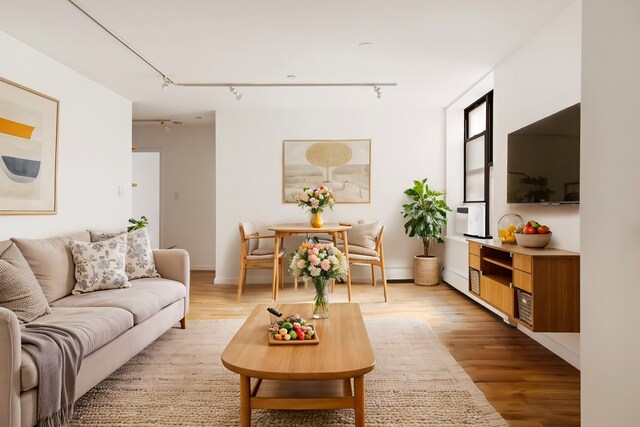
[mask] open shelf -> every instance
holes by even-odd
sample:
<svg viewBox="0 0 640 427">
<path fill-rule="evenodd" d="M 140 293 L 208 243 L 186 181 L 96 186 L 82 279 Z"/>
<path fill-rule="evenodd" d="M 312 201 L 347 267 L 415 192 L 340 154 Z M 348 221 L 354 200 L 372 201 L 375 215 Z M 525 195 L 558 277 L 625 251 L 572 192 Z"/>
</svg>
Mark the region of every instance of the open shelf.
<svg viewBox="0 0 640 427">
<path fill-rule="evenodd" d="M 513 270 L 513 268 L 511 264 L 507 264 L 504 260 L 487 257 L 483 257 L 483 260 L 490 263 L 494 264 L 507 269 L 509 270 Z"/>
<path fill-rule="evenodd" d="M 502 275 L 490 274 L 483 274 L 483 276 L 496 282 L 507 287 L 511 287 L 511 277 L 506 276 Z"/>
</svg>

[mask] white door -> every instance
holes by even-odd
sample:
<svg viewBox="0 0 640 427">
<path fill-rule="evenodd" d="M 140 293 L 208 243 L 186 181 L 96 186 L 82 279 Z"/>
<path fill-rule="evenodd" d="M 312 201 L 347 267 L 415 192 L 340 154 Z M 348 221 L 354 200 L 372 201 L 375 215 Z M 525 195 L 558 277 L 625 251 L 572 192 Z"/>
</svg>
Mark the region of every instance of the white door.
<svg viewBox="0 0 640 427">
<path fill-rule="evenodd" d="M 152 248 L 159 248 L 161 244 L 160 237 L 161 218 L 160 215 L 160 152 L 132 152 L 132 180 L 135 185 L 132 189 L 132 217 L 138 220 L 141 216 L 145 216 L 149 220 L 148 231 Z"/>
</svg>

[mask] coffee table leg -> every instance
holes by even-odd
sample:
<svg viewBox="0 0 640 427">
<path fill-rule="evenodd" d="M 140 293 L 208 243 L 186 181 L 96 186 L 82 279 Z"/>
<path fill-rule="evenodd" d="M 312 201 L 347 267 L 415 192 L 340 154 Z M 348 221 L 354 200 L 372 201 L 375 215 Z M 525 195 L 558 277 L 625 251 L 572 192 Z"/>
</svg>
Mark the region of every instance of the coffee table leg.
<svg viewBox="0 0 640 427">
<path fill-rule="evenodd" d="M 365 401 L 364 376 L 354 377 L 354 382 L 355 388 L 354 392 L 355 404 L 355 427 L 365 427 Z"/>
<path fill-rule="evenodd" d="M 242 375 L 240 375 L 240 409 L 241 427 L 250 427 L 251 423 L 251 388 L 250 377 Z"/>
</svg>

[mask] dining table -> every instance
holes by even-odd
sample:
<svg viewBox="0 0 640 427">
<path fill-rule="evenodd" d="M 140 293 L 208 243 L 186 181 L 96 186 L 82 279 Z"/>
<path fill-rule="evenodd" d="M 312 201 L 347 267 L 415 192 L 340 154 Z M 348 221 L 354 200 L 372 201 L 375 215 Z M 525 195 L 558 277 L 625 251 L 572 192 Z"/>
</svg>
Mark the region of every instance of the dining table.
<svg viewBox="0 0 640 427">
<path fill-rule="evenodd" d="M 274 254 L 278 254 L 283 245 L 283 241 L 285 237 L 298 234 L 329 234 L 333 240 L 335 246 L 337 243 L 337 238 L 341 238 L 344 243 L 344 254 L 348 264 L 349 257 L 348 252 L 348 247 L 347 232 L 351 227 L 351 225 L 345 224 L 331 223 L 323 224 L 323 226 L 318 228 L 314 227 L 307 223 L 286 223 L 272 226 L 267 229 L 274 232 L 275 236 L 274 249 Z M 274 257 L 273 280 L 273 292 L 272 296 L 274 301 L 277 300 L 278 294 L 278 257 Z M 348 269 L 346 278 L 349 303 L 351 300 L 351 282 L 350 269 Z"/>
</svg>

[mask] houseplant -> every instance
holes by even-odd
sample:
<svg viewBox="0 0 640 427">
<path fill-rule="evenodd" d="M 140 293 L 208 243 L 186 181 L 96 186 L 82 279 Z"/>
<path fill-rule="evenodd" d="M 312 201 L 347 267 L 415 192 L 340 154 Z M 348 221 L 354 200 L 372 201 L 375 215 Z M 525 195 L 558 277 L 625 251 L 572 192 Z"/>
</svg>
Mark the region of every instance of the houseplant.
<svg viewBox="0 0 640 427">
<path fill-rule="evenodd" d="M 443 242 L 442 235 L 442 228 L 447 222 L 446 213 L 451 210 L 443 199 L 444 193 L 429 189 L 426 178 L 421 181 L 413 180 L 414 186 L 403 192 L 413 200 L 403 206 L 403 218 L 410 218 L 404 225 L 405 231 L 409 237 L 417 236 L 422 239 L 424 250 L 423 255 L 414 256 L 414 282 L 418 285 L 438 285 L 440 277 L 437 258 L 431 255 L 434 242 Z"/>
<path fill-rule="evenodd" d="M 297 251 L 291 254 L 291 258 L 290 271 L 299 277 L 312 280 L 316 293 L 313 306 L 313 318 L 327 318 L 329 314 L 328 289 L 328 282 L 333 279 L 344 279 L 347 273 L 348 267 L 347 261 L 343 253 L 331 244 L 324 244 L 319 242 L 317 238 L 313 238 L 300 246 Z"/>
<path fill-rule="evenodd" d="M 298 205 L 304 209 L 309 209 L 312 214 L 311 225 L 315 228 L 320 228 L 323 226 L 322 213 L 326 207 L 333 208 L 335 201 L 331 190 L 325 186 L 322 185 L 317 188 L 312 189 L 305 186 L 302 191 L 295 196 Z"/>
</svg>

